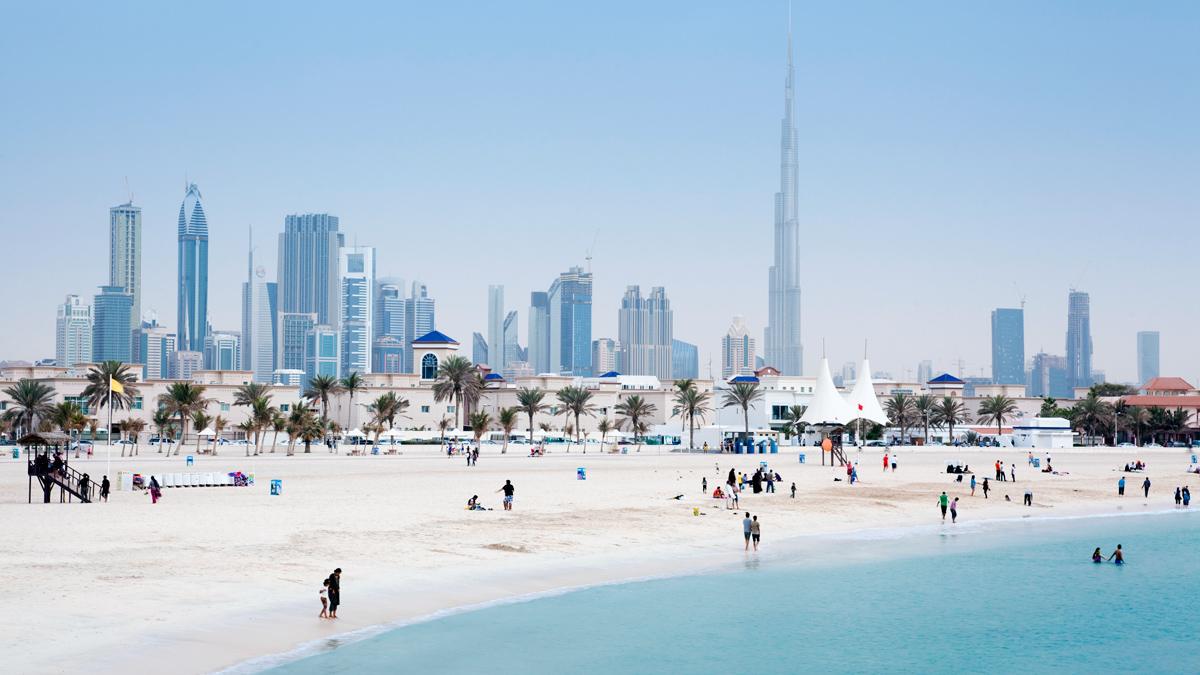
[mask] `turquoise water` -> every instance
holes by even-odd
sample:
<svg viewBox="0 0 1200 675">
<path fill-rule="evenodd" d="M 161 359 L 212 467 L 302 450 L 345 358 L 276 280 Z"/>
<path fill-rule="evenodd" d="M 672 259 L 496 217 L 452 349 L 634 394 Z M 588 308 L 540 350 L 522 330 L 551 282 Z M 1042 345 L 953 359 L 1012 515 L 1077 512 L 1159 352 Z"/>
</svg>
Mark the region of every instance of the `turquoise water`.
<svg viewBox="0 0 1200 675">
<path fill-rule="evenodd" d="M 770 673 L 1115 672 L 1200 673 L 1200 634 L 1194 604 L 1200 597 L 1200 516 L 1181 514 L 957 527 L 896 537 L 847 538 L 830 543 L 793 544 L 786 550 L 750 559 L 733 571 L 600 587 L 464 613 L 401 628 L 273 669 L 274 673 L 675 673 L 742 672 Z M 1092 564 L 1089 555 L 1097 545 L 1107 552 L 1123 543 L 1129 565 Z M 830 564 L 831 553 L 854 562 Z"/>
</svg>

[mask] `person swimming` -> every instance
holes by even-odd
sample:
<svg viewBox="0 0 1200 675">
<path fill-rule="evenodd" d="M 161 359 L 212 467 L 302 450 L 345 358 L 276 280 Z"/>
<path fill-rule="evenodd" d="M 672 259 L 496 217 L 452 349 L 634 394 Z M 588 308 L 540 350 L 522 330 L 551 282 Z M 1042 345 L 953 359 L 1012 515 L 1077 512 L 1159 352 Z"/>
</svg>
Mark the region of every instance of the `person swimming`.
<svg viewBox="0 0 1200 675">
<path fill-rule="evenodd" d="M 1117 565 L 1124 565 L 1122 546 L 1118 544 L 1113 554 L 1109 556 L 1109 560 L 1113 560 Z"/>
<path fill-rule="evenodd" d="M 1102 553 L 1100 547 L 1097 547 L 1093 553 L 1092 558 L 1092 562 L 1099 564 L 1104 562 L 1104 558 Z"/>
</svg>

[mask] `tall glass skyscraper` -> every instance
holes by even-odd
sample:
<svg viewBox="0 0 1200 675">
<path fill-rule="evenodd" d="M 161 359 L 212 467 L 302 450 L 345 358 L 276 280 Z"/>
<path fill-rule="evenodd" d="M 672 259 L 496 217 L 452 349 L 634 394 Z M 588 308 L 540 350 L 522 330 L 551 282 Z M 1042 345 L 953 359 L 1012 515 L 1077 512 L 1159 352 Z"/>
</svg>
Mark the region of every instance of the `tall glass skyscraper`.
<svg viewBox="0 0 1200 675">
<path fill-rule="evenodd" d="M 628 286 L 622 301 L 618 319 L 618 371 L 626 375 L 654 376 L 663 382 L 672 380 L 673 313 L 663 287 L 654 287 L 648 297 L 642 297 L 639 285 Z"/>
<path fill-rule="evenodd" d="M 503 369 L 508 369 L 511 363 L 521 360 L 521 350 L 518 343 L 518 314 L 515 309 L 507 313 L 502 323 L 501 340 L 501 348 L 503 352 Z"/>
<path fill-rule="evenodd" d="M 207 370 L 226 371 L 239 370 L 241 366 L 241 333 L 229 332 L 212 332 L 207 335 L 203 360 L 204 366 Z"/>
<path fill-rule="evenodd" d="M 56 364 L 61 367 L 70 367 L 79 363 L 90 363 L 93 359 L 93 340 L 94 320 L 92 306 L 86 303 L 77 295 L 67 295 L 64 304 L 58 304 L 56 322 Z"/>
<path fill-rule="evenodd" d="M 1069 292 L 1068 305 L 1068 326 L 1066 342 L 1068 381 L 1071 388 L 1092 386 L 1092 339 L 1090 331 L 1090 299 L 1088 293 L 1073 290 Z"/>
<path fill-rule="evenodd" d="M 255 267 L 252 250 L 248 255 L 247 281 L 243 283 L 242 324 L 242 370 L 253 372 L 254 382 L 267 383 L 273 382 L 273 374 L 277 367 L 277 283 L 266 281 L 266 270 L 261 266 Z"/>
<path fill-rule="evenodd" d="M 413 353 L 412 345 L 414 340 L 435 330 L 435 302 L 433 298 L 429 297 L 426 285 L 419 281 L 413 281 L 410 297 L 405 299 L 404 372 L 414 372 Z"/>
<path fill-rule="evenodd" d="M 504 301 L 504 287 L 500 285 L 489 285 L 488 290 L 488 326 L 486 338 L 489 347 L 487 362 L 493 372 L 501 372 L 506 365 L 506 356 L 504 346 L 504 324 L 505 320 Z"/>
<path fill-rule="evenodd" d="M 132 345 L 133 333 L 129 327 L 132 304 L 132 296 L 119 286 L 100 286 L 101 293 L 94 298 L 94 318 L 92 343 L 94 360 L 98 362 L 113 360 L 128 363 L 132 362 Z"/>
<path fill-rule="evenodd" d="M 141 208 L 128 203 L 110 208 L 110 270 L 109 285 L 122 287 L 132 296 L 131 330 L 141 328 L 141 253 L 142 225 Z"/>
<path fill-rule="evenodd" d="M 801 295 L 799 262 L 800 242 L 797 214 L 798 180 L 797 134 L 794 124 L 794 70 L 792 62 L 792 39 L 789 25 L 784 110 L 781 125 L 780 158 L 780 189 L 775 196 L 774 245 L 774 262 L 769 271 L 769 287 L 768 324 L 765 330 L 765 355 L 767 364 L 776 368 L 784 375 L 803 375 L 803 350 L 801 342 Z"/>
<path fill-rule="evenodd" d="M 339 270 L 341 281 L 340 330 L 342 343 L 341 348 L 341 372 L 345 375 L 352 373 L 366 374 L 371 372 L 372 360 L 371 351 L 374 340 L 373 322 L 375 314 L 374 308 L 375 280 L 375 249 L 370 247 L 348 247 L 341 250 Z"/>
<path fill-rule="evenodd" d="M 1012 384 L 1017 385 L 1025 383 L 1024 330 L 1023 309 L 997 308 L 991 314 L 992 368 L 992 382 L 996 384 Z"/>
<path fill-rule="evenodd" d="M 339 217 L 324 214 L 286 215 L 284 232 L 279 235 L 278 273 L 277 277 L 280 312 L 316 313 L 319 324 L 338 325 L 340 298 L 339 255 L 344 242 L 344 235 L 338 231 Z"/>
<path fill-rule="evenodd" d="M 1139 386 L 1144 385 L 1160 375 L 1160 335 L 1158 331 L 1143 331 L 1137 333 L 1137 357 Z"/>
<path fill-rule="evenodd" d="M 178 350 L 202 352 L 208 323 L 207 304 L 208 276 L 208 227 L 201 201 L 201 194 L 196 184 L 192 183 L 188 187 L 179 212 L 178 231 Z"/>
<path fill-rule="evenodd" d="M 308 333 L 317 324 L 316 313 L 290 312 L 279 312 L 277 320 L 276 340 L 277 346 L 276 365 L 277 369 L 288 370 L 305 370 L 305 346 Z"/>
<path fill-rule="evenodd" d="M 738 375 L 753 375 L 755 371 L 755 360 L 757 353 L 755 340 L 746 329 L 744 317 L 740 316 L 734 316 L 731 325 L 726 334 L 722 339 L 722 378 L 728 379 Z"/>
<path fill-rule="evenodd" d="M 538 374 L 550 372 L 550 314 L 548 296 L 547 292 L 532 292 L 531 297 L 528 324 L 528 359 L 531 369 Z"/>
<path fill-rule="evenodd" d="M 549 307 L 549 328 L 550 372 L 586 376 L 591 376 L 592 308 L 592 274 L 579 267 L 572 267 L 566 272 L 561 274 L 552 284 L 547 294 L 547 303 Z"/>
<path fill-rule="evenodd" d="M 696 345 L 678 340 L 672 340 L 672 379 L 694 379 L 699 376 L 698 349 Z"/>
</svg>

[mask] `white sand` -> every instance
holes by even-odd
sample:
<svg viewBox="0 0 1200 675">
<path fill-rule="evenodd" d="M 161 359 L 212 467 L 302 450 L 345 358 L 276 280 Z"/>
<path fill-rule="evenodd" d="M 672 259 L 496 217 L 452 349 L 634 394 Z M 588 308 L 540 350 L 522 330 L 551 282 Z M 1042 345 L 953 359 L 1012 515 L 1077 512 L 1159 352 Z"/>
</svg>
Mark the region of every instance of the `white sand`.
<svg viewBox="0 0 1200 675">
<path fill-rule="evenodd" d="M 0 620 L 0 648 L 7 672 L 134 671 L 206 672 L 373 625 L 425 616 L 434 611 L 563 587 L 689 570 L 742 558 L 741 517 L 700 493 L 701 476 L 707 476 L 710 492 L 732 467 L 749 472 L 765 459 L 785 477 L 776 494 L 744 494 L 740 504 L 763 521 L 764 546 L 795 536 L 941 522 L 934 502 L 942 489 L 962 498 L 960 521 L 1171 509 L 1176 484 L 1200 490 L 1200 477 L 1183 473 L 1191 453 L 1183 450 L 1081 449 L 1053 452 L 1055 468 L 1071 475 L 1038 474 L 1026 464 L 1025 451 L 905 449 L 897 473 L 881 471 L 881 450 L 850 454 L 862 462 L 859 486 L 831 480 L 845 471 L 814 464 L 799 465 L 795 452 L 756 456 L 667 454 L 651 450 L 620 456 L 560 452 L 535 459 L 485 446 L 478 468 L 425 449 L 406 448 L 403 457 L 344 457 L 317 450 L 313 455 L 200 458 L 196 471 L 255 470 L 259 483 L 251 488 L 166 489 L 163 501 L 152 506 L 147 493 L 114 492 L 109 504 L 26 504 L 25 460 L 0 459 L 0 572 L 8 608 Z M 989 500 L 942 473 L 948 459 L 969 462 L 980 478 L 992 475 L 996 458 L 1017 464 L 1018 483 L 997 483 Z M 338 621 L 318 620 L 320 582 L 335 567 L 343 568 L 343 606 Z M 146 472 L 185 471 L 184 460 L 143 451 L 141 458 L 114 460 L 114 468 Z M 1117 467 L 1137 456 L 1147 462 L 1153 486 L 1149 501 L 1141 498 L 1141 474 L 1129 474 L 1126 498 L 1116 498 Z M 518 489 L 515 510 L 505 514 L 496 491 L 510 477 Z M 105 472 L 104 458 L 72 462 L 95 477 Z M 462 506 L 473 493 L 496 511 L 467 513 Z M 268 495 L 270 478 L 284 479 L 284 495 Z M 1033 485 L 1035 507 L 1020 505 L 1025 487 Z M 587 466 L 587 481 L 576 480 L 577 466 Z M 787 495 L 792 481 L 799 487 L 795 501 Z M 696 505 L 707 515 L 691 515 Z"/>
</svg>

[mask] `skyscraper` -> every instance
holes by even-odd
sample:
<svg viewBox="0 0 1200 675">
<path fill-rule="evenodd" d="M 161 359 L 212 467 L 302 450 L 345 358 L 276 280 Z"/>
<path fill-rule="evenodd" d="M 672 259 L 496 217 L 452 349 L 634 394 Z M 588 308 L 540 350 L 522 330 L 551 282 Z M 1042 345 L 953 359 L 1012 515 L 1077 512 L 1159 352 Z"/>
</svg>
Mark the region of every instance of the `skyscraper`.
<svg viewBox="0 0 1200 675">
<path fill-rule="evenodd" d="M 1072 399 L 1072 389 L 1069 381 L 1068 360 L 1061 356 L 1039 353 L 1033 356 L 1033 364 L 1028 385 L 1028 394 L 1033 397 L 1052 397 L 1058 399 Z"/>
<path fill-rule="evenodd" d="M 169 329 L 159 326 L 156 321 L 144 321 L 134 333 L 133 348 L 133 362 L 144 365 L 144 379 L 167 379 L 170 375 L 174 354 L 177 350 L 177 336 Z"/>
<path fill-rule="evenodd" d="M 993 384 L 1021 384 L 1025 382 L 1024 324 L 1023 309 L 1005 308 L 996 308 L 991 315 L 992 379 Z"/>
<path fill-rule="evenodd" d="M 1158 331 L 1143 331 L 1137 333 L 1137 347 L 1138 381 L 1139 385 L 1144 385 L 1154 378 L 1158 377 L 1160 373 L 1160 335 Z"/>
<path fill-rule="evenodd" d="M 324 214 L 286 215 L 284 232 L 279 235 L 278 274 L 279 311 L 284 312 L 315 313 L 319 324 L 337 325 L 341 289 L 339 273 L 339 255 L 344 242 L 344 235 L 338 231 L 339 217 Z"/>
<path fill-rule="evenodd" d="M 404 344 L 404 372 L 414 372 L 413 355 L 413 341 L 418 338 L 434 330 L 436 321 L 435 312 L 435 300 L 428 296 L 427 286 L 418 280 L 412 283 L 410 298 L 405 299 L 405 310 L 404 319 L 405 323 Z"/>
<path fill-rule="evenodd" d="M 317 313 L 291 312 L 277 312 L 276 343 L 276 370 L 305 370 L 305 346 L 308 333 L 317 323 Z"/>
<path fill-rule="evenodd" d="M 489 347 L 487 363 L 491 368 L 493 372 L 499 372 L 505 367 L 505 356 L 503 344 L 503 324 L 505 319 L 504 302 L 504 287 L 500 285 L 490 285 L 488 289 L 488 318 L 487 343 Z"/>
<path fill-rule="evenodd" d="M 917 370 L 917 382 L 922 383 L 928 383 L 933 377 L 933 368 L 931 360 L 923 360 L 919 362 Z M 1022 378 L 1024 374 L 1022 370 Z"/>
<path fill-rule="evenodd" d="M 339 270 L 341 281 L 340 328 L 341 336 L 341 371 L 344 376 L 354 372 L 369 374 L 372 363 L 371 350 L 373 343 L 374 296 L 375 286 L 375 249 L 370 247 L 348 247 L 342 249 Z"/>
<path fill-rule="evenodd" d="M 266 270 L 261 266 L 255 267 L 252 248 L 248 255 L 247 281 L 242 284 L 242 370 L 252 372 L 254 382 L 267 383 L 273 382 L 273 374 L 277 367 L 277 282 L 266 282 Z"/>
<path fill-rule="evenodd" d="M 337 329 L 329 325 L 319 324 L 311 329 L 306 337 L 305 356 L 305 379 L 309 380 L 318 375 L 324 375 L 334 377 L 339 377 L 341 360 L 340 351 L 340 337 Z"/>
<path fill-rule="evenodd" d="M 142 222 L 140 207 L 133 206 L 131 201 L 122 205 L 110 207 L 110 270 L 109 285 L 123 287 L 132 297 L 131 330 L 139 328 L 141 323 L 141 256 Z"/>
<path fill-rule="evenodd" d="M 231 371 L 241 369 L 241 333 L 230 331 L 213 331 L 207 335 L 203 359 L 204 367 L 209 370 L 222 371 Z"/>
<path fill-rule="evenodd" d="M 61 367 L 70 367 L 76 364 L 93 362 L 93 340 L 94 320 L 92 306 L 86 303 L 77 295 L 67 295 L 64 303 L 57 306 L 56 329 L 56 364 Z"/>
<path fill-rule="evenodd" d="M 781 123 L 780 162 L 780 190 L 775 194 L 774 262 L 769 271 L 769 287 L 768 324 L 765 330 L 765 354 L 767 364 L 776 368 L 784 375 L 803 375 L 803 350 L 801 342 L 801 297 L 799 259 L 799 229 L 797 217 L 798 185 L 797 135 L 793 118 L 794 76 L 791 33 L 789 25 L 787 65 L 783 117 Z"/>
<path fill-rule="evenodd" d="M 744 317 L 740 316 L 734 316 L 731 325 L 726 334 L 722 339 L 722 379 L 728 379 L 738 375 L 751 375 L 755 372 L 756 342 L 746 329 Z"/>
<path fill-rule="evenodd" d="M 375 318 L 373 327 L 376 338 L 386 336 L 397 338 L 402 344 L 404 335 L 405 299 L 402 279 L 384 278 L 376 281 L 375 302 Z"/>
<path fill-rule="evenodd" d="M 390 335 L 383 335 L 375 339 L 372 354 L 372 373 L 403 373 L 403 343 L 400 339 Z"/>
<path fill-rule="evenodd" d="M 591 362 L 592 274 L 579 267 L 572 267 L 566 272 L 561 274 L 552 284 L 547 294 L 550 335 L 549 344 L 550 356 L 549 371 L 582 376 L 592 375 Z"/>
<path fill-rule="evenodd" d="M 132 309 L 132 296 L 119 286 L 100 286 L 101 293 L 94 298 L 94 318 L 92 343 L 93 359 L 98 362 L 113 360 L 129 363 L 132 359 L 132 333 L 129 326 Z"/>
<path fill-rule="evenodd" d="M 1090 331 L 1090 299 L 1087 293 L 1072 289 L 1069 294 L 1068 303 L 1068 324 L 1066 345 L 1067 357 L 1068 382 L 1070 388 L 1089 387 L 1092 383 L 1092 339 Z"/>
<path fill-rule="evenodd" d="M 698 350 L 697 345 L 678 340 L 672 340 L 672 368 L 671 373 L 672 379 L 696 379 L 699 375 Z"/>
<path fill-rule="evenodd" d="M 521 360 L 521 350 L 518 343 L 518 315 L 516 310 L 511 310 L 505 316 L 501 328 L 501 340 L 500 347 L 503 353 L 502 359 L 503 369 L 507 369 L 510 363 Z"/>
<path fill-rule="evenodd" d="M 672 333 L 673 315 L 663 287 L 654 287 L 648 297 L 643 298 L 638 285 L 630 285 L 627 289 L 622 301 L 618 319 L 618 340 L 620 344 L 618 355 L 618 370 L 624 375 L 644 375 L 657 377 L 662 381 L 672 380 Z"/>
<path fill-rule="evenodd" d="M 592 342 L 592 362 L 594 374 L 598 376 L 616 370 L 618 366 L 617 361 L 618 345 L 615 340 L 608 338 L 598 338 Z"/>
<path fill-rule="evenodd" d="M 472 362 L 478 365 L 489 365 L 489 346 L 485 337 L 480 332 L 473 332 L 472 337 Z"/>
<path fill-rule="evenodd" d="M 547 292 L 532 292 L 531 297 L 528 324 L 528 359 L 531 369 L 536 373 L 543 373 L 550 372 L 550 314 L 548 296 Z M 601 370 L 597 372 L 606 372 Z"/>
<path fill-rule="evenodd" d="M 201 194 L 196 184 L 192 183 L 188 187 L 179 212 L 178 233 L 178 348 L 183 351 L 203 351 L 208 322 L 207 305 L 208 277 L 208 227 L 201 201 Z"/>
</svg>

